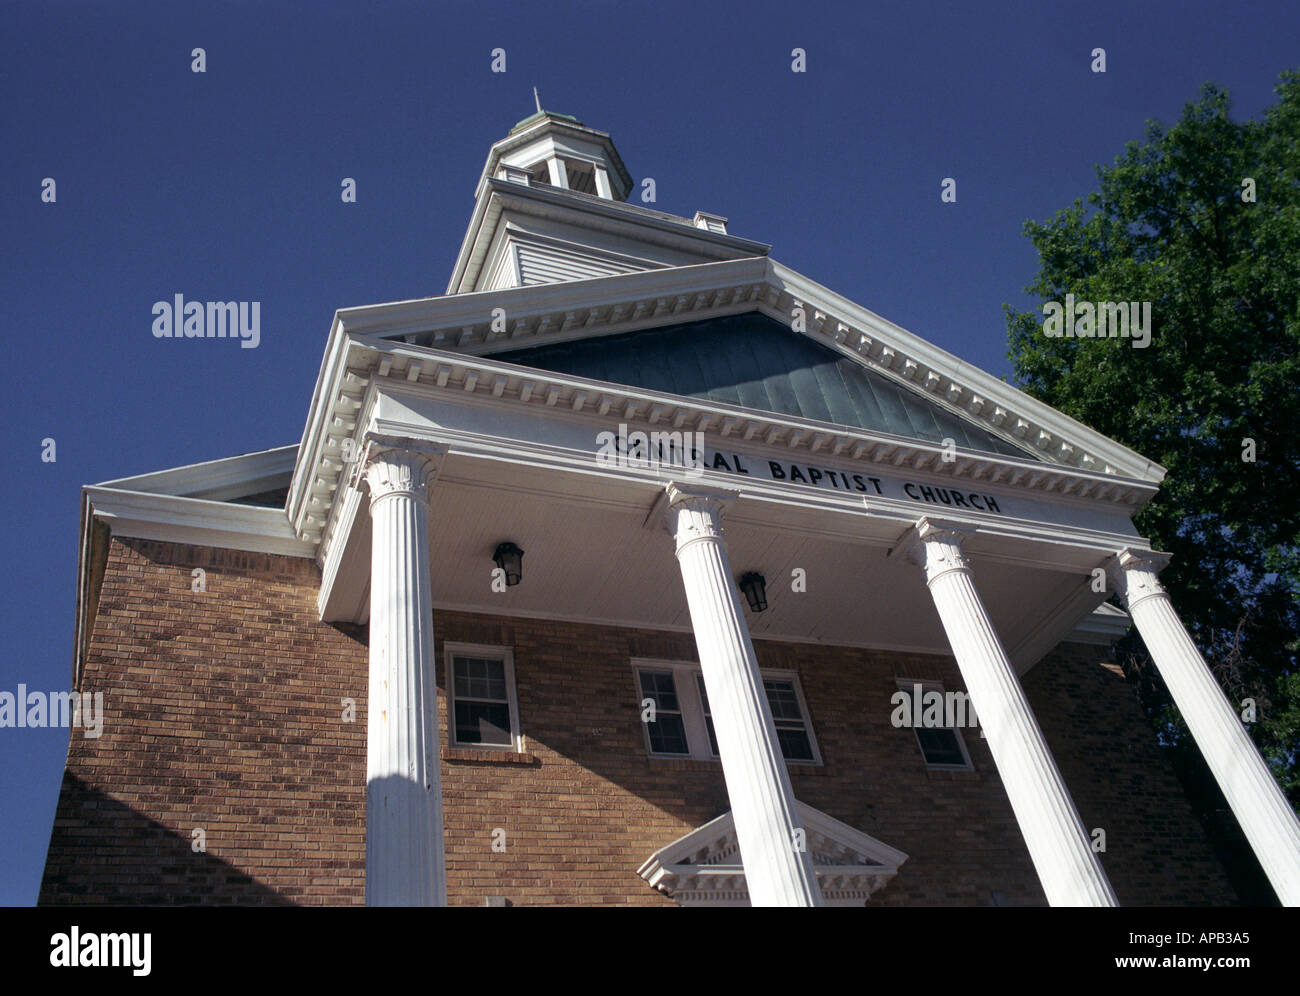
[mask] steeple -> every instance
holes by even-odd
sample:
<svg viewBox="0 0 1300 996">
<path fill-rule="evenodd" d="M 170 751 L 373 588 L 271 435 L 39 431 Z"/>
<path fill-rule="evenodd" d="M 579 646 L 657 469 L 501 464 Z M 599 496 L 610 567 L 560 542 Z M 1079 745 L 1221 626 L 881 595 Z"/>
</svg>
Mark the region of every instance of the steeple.
<svg viewBox="0 0 1300 996">
<path fill-rule="evenodd" d="M 627 201 L 635 185 L 608 133 L 591 128 L 573 116 L 545 109 L 534 87 L 535 111 L 514 125 L 505 137 L 492 145 L 476 190 L 476 205 L 446 293 L 451 294 L 533 285 L 765 255 L 769 246 L 728 235 L 725 217 L 698 211 L 692 220 L 653 209 L 653 194 Z"/>
</svg>

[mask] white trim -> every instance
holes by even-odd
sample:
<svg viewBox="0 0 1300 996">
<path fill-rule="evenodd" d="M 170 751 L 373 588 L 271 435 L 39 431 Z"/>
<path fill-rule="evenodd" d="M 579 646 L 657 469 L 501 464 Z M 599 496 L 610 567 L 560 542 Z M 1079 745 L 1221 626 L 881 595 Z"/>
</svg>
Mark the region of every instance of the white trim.
<svg viewBox="0 0 1300 996">
<path fill-rule="evenodd" d="M 1019 515 L 1008 509 L 998 514 L 937 507 L 943 516 L 992 536 L 1020 539 L 1062 550 L 1074 546 L 1090 568 L 1102 557 L 1113 556 L 1113 550 L 1142 542 L 1129 521 L 1134 506 L 1105 499 L 1091 508 L 1109 517 L 1117 528 L 1104 528 L 1104 519 L 1093 525 L 1067 525 L 1053 510 L 1078 503 L 1053 493 L 957 475 L 960 471 L 944 471 L 952 476 L 946 483 L 933 468 L 915 471 L 885 461 L 871 463 L 866 453 L 856 463 L 850 454 L 822 459 L 762 449 L 755 443 L 746 448 L 759 454 L 750 459 L 795 461 L 850 472 L 880 472 L 881 479 L 899 483 L 907 473 L 915 483 L 949 487 L 952 481 L 965 480 L 967 488 L 1029 503 Z M 418 419 L 373 418 L 371 432 L 421 439 L 445 445 L 457 457 L 483 458 L 619 481 L 652 495 L 680 473 L 673 467 L 648 468 L 602 467 L 597 459 L 596 435 L 601 426 L 590 416 L 575 416 L 559 403 L 552 417 L 557 432 L 583 432 L 590 440 L 583 449 L 569 444 L 468 432 L 445 425 L 428 428 Z M 850 513 L 878 523 L 896 522 L 900 529 L 909 529 L 919 516 L 936 511 L 936 506 L 898 497 L 858 493 L 768 479 L 758 474 L 742 477 L 705 468 L 702 478 L 706 483 L 735 490 L 738 483 L 745 501 L 766 501 L 808 509 Z M 996 462 L 967 456 L 959 456 L 956 466 Z M 1066 561 L 1020 558 L 1024 564 L 1060 564 Z M 1005 556 L 982 552 L 991 559 L 1007 560 Z M 396 389 L 387 397 L 403 402 Z M 537 422 L 545 417 L 539 409 L 533 413 Z M 534 383 L 554 384 L 544 378 L 534 378 Z"/>
<path fill-rule="evenodd" d="M 679 678 L 679 669 L 689 666 L 678 662 L 632 658 L 632 676 L 636 697 L 637 714 L 641 721 L 642 734 L 647 756 L 653 759 L 700 760 L 717 760 L 716 755 L 698 750 L 699 743 L 708 744 L 707 730 L 702 717 L 702 709 L 693 681 L 688 683 L 691 687 L 689 702 L 682 690 L 682 682 Z M 690 752 L 686 754 L 655 752 L 650 736 L 649 723 L 643 720 L 646 696 L 641 686 L 641 670 L 652 672 L 667 672 L 672 675 L 685 735 Z"/>
<path fill-rule="evenodd" d="M 524 753 L 524 737 L 520 724 L 513 654 L 513 648 L 506 646 L 445 641 L 444 647 L 448 728 L 447 746 L 452 749 L 490 750 L 519 753 Z M 504 673 L 511 726 L 509 744 L 463 743 L 456 740 L 454 659 L 457 655 L 503 661 Z"/>
<path fill-rule="evenodd" d="M 288 486 L 297 458 L 298 444 L 228 457 L 102 482 L 96 486 L 117 490 L 219 500 L 241 497 Z"/>
<path fill-rule="evenodd" d="M 95 517 L 107 523 L 115 536 L 139 538 L 304 558 L 315 558 L 315 544 L 297 539 L 283 509 L 165 495 L 150 494 L 88 485 L 83 490 Z"/>
<path fill-rule="evenodd" d="M 948 382 L 939 387 L 958 386 L 967 395 L 978 395 L 986 401 L 1007 406 L 1009 417 L 1020 414 L 1033 420 L 1030 431 L 1040 426 L 1057 439 L 1097 453 L 1122 473 L 1157 485 L 1164 478 L 1166 469 L 1001 380 L 990 375 L 888 320 L 845 298 L 774 260 L 769 260 L 773 277 L 787 294 L 824 306 L 824 310 L 839 314 L 843 322 L 885 337 L 894 348 L 919 364 L 913 379 L 921 381 L 929 370 L 935 372 Z M 841 344 L 841 351 L 847 355 L 861 355 L 859 351 L 846 348 Z M 822 328 L 832 327 L 835 323 L 828 320 Z"/>
</svg>

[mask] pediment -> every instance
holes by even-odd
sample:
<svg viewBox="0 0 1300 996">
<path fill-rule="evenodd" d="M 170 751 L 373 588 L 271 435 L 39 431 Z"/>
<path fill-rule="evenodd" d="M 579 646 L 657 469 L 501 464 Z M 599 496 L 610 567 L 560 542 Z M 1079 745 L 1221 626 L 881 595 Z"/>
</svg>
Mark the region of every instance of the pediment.
<svg viewBox="0 0 1300 996">
<path fill-rule="evenodd" d="M 1038 460 L 1028 447 L 1016 446 L 943 404 L 809 338 L 757 310 L 695 322 L 679 323 L 601 338 L 572 340 L 493 355 L 496 360 L 538 369 L 823 422 L 939 444 L 948 438 L 963 449 Z"/>
<path fill-rule="evenodd" d="M 339 458 L 368 396 L 387 382 L 401 390 L 550 417 L 601 419 L 637 430 L 663 425 L 707 433 L 805 458 L 857 461 L 864 470 L 915 471 L 1089 502 L 1136 512 L 1155 492 L 1165 468 L 765 256 L 338 310 L 300 447 L 288 501 L 289 517 L 298 536 L 327 548 L 337 517 L 333 495 L 345 493 L 347 462 Z M 791 377 L 814 374 L 829 350 L 843 386 L 840 399 L 863 383 L 884 384 L 905 410 L 906 435 L 584 377 L 546 371 L 498 359 L 544 346 L 613 340 L 617 336 L 746 314 L 758 314 L 779 324 L 787 335 L 820 347 L 817 360 L 780 372 Z M 937 430 L 957 442 L 955 460 L 934 436 Z M 831 419 L 871 421 L 863 412 L 835 415 Z M 717 381 L 700 385 L 705 394 L 727 386 Z M 798 310 L 806 319 L 796 328 L 791 316 Z"/>
<path fill-rule="evenodd" d="M 336 314 L 334 336 L 348 338 L 364 349 L 365 343 L 399 344 L 467 357 L 487 358 L 574 340 L 591 340 L 758 311 L 796 334 L 890 381 L 910 399 L 924 399 L 931 411 L 938 409 L 1012 446 L 1018 458 L 1030 455 L 1041 463 L 1158 485 L 1166 470 L 1135 452 L 766 256 L 663 269 L 342 310 Z M 791 329 L 796 308 L 804 313 L 803 328 Z"/>
<path fill-rule="evenodd" d="M 683 905 L 748 905 L 749 896 L 731 812 L 726 812 L 657 851 L 637 871 L 649 885 Z M 861 906 L 895 876 L 908 855 L 798 800 L 795 808 L 826 904 Z"/>
</svg>

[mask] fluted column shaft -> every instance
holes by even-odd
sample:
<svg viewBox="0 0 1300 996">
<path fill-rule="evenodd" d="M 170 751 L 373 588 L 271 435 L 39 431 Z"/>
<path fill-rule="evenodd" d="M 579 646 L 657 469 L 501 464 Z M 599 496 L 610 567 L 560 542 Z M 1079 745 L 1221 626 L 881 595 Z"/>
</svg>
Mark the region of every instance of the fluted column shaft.
<svg viewBox="0 0 1300 996">
<path fill-rule="evenodd" d="M 728 495 L 712 489 L 683 489 L 673 484 L 668 491 L 667 521 L 673 534 L 710 707 L 750 899 L 753 906 L 818 906 L 822 902 L 811 856 L 802 840 L 790 781 L 722 537 L 721 514 Z"/>
<path fill-rule="evenodd" d="M 1165 558 L 1125 550 L 1111 563 L 1110 574 L 1164 682 L 1283 905 L 1300 907 L 1300 822 L 1175 611 L 1158 574 Z"/>
<path fill-rule="evenodd" d="M 1117 901 L 1015 673 L 979 595 L 962 549 L 963 533 L 936 527 L 923 519 L 917 526 L 920 539 L 915 558 L 925 571 L 928 587 L 984 732 L 995 763 L 1049 903 L 1054 906 L 1116 906 Z"/>
<path fill-rule="evenodd" d="M 364 476 L 369 484 L 372 525 L 367 763 L 366 904 L 378 906 L 441 906 L 446 904 L 444 855 L 429 554 L 429 489 L 436 465 L 429 454 L 414 450 L 388 448 L 369 454 Z"/>
</svg>

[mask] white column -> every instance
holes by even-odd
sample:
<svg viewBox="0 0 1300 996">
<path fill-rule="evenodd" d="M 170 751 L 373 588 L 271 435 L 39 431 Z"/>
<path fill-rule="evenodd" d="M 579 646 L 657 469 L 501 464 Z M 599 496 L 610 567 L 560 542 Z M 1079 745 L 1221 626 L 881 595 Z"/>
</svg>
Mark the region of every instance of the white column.
<svg viewBox="0 0 1300 996">
<path fill-rule="evenodd" d="M 1110 564 L 1110 573 L 1158 670 L 1284 907 L 1300 906 L 1300 822 L 1177 615 L 1158 576 L 1168 557 L 1126 549 Z"/>
<path fill-rule="evenodd" d="M 914 557 L 925 570 L 928 587 L 984 732 L 992 755 L 1048 901 L 1053 906 L 1114 906 L 1118 904 L 1016 675 L 978 593 L 962 549 L 965 533 L 937 526 L 923 517 L 916 526 L 920 541 Z"/>
<path fill-rule="evenodd" d="M 568 188 L 567 170 L 563 161 L 557 157 L 553 156 L 547 160 L 548 172 L 551 184 L 556 187 Z"/>
<path fill-rule="evenodd" d="M 674 483 L 668 487 L 667 521 L 673 535 L 702 669 L 749 894 L 752 906 L 818 906 L 822 901 L 812 861 L 799 826 L 792 789 L 726 551 L 721 528 L 722 508 L 735 493 L 703 488 L 684 488 Z"/>
<path fill-rule="evenodd" d="M 446 906 L 444 853 L 429 556 L 429 489 L 436 471 L 435 454 L 409 449 L 372 446 L 363 472 L 369 485 L 372 541 L 369 641 L 369 700 L 367 730 L 366 904 L 376 906 Z"/>
</svg>

